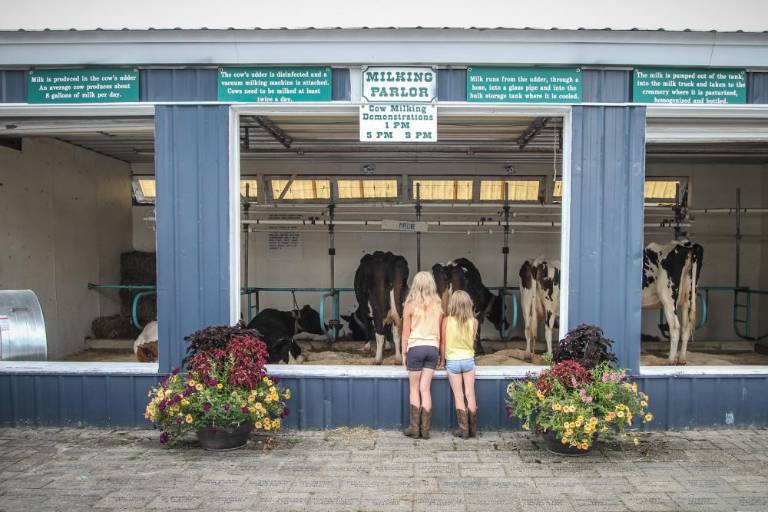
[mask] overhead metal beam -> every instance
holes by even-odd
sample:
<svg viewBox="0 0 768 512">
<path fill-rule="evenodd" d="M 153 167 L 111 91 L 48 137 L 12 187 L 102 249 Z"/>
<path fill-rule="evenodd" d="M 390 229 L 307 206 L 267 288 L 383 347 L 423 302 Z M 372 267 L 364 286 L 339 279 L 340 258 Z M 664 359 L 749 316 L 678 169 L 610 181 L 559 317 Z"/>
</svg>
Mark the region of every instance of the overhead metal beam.
<svg viewBox="0 0 768 512">
<path fill-rule="evenodd" d="M 519 149 L 523 150 L 534 137 L 544 128 L 551 118 L 547 117 L 537 117 L 516 140 Z"/>
<path fill-rule="evenodd" d="M 290 148 L 294 139 L 287 134 L 272 120 L 269 117 L 257 115 L 251 118 L 262 128 L 266 131 L 286 148 Z"/>
</svg>

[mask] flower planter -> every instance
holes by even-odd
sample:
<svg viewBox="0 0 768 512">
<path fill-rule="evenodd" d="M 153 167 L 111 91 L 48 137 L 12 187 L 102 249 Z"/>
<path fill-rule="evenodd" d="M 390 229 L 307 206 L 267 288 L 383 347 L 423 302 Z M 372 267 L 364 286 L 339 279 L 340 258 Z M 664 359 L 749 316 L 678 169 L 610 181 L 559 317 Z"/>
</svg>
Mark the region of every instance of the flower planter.
<svg viewBox="0 0 768 512">
<path fill-rule="evenodd" d="M 585 449 L 576 448 L 561 442 L 552 431 L 548 430 L 542 434 L 546 443 L 547 450 L 560 455 L 571 456 L 581 456 L 586 455 L 590 452 L 596 441 L 596 434 L 589 448 Z"/>
<path fill-rule="evenodd" d="M 250 434 L 254 427 L 253 423 L 248 422 L 242 424 L 230 433 L 220 428 L 214 427 L 207 427 L 197 431 L 197 436 L 202 448 L 206 450 L 217 451 L 225 451 L 238 449 L 244 447 L 248 440 Z"/>
</svg>

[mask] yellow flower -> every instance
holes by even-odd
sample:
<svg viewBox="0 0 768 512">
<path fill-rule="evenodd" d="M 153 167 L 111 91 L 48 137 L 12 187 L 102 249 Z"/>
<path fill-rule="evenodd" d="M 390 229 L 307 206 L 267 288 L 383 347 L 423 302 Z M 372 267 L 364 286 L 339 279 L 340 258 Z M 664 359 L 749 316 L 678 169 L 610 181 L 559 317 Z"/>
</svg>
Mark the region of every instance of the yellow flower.
<svg viewBox="0 0 768 512">
<path fill-rule="evenodd" d="M 188 414 L 187 414 L 185 418 L 186 423 L 191 424 L 193 422 L 193 418 L 192 415 Z"/>
<path fill-rule="evenodd" d="M 636 383 L 632 383 L 632 386 L 631 386 L 634 393 L 637 393 L 638 389 L 638 387 Z"/>
<path fill-rule="evenodd" d="M 247 407 L 247 403 L 244 402 L 240 404 L 240 407 L 243 408 Z"/>
<path fill-rule="evenodd" d="M 263 426 L 265 430 L 270 430 L 271 428 L 271 424 L 268 419 L 264 421 L 264 425 Z"/>
<path fill-rule="evenodd" d="M 644 400 L 642 401 L 641 402 L 641 407 L 643 407 L 643 408 L 648 406 L 648 402 Z"/>
<path fill-rule="evenodd" d="M 279 429 L 281 425 L 281 420 L 278 418 L 277 418 L 273 420 L 272 425 L 273 429 Z"/>
<path fill-rule="evenodd" d="M 263 379 L 263 381 L 266 385 L 270 386 L 272 385 L 272 381 L 269 378 L 265 376 Z"/>
<path fill-rule="evenodd" d="M 577 417 L 576 422 L 575 421 L 576 426 L 580 426 L 583 424 L 584 418 L 584 417 L 580 415 L 580 416 Z"/>
<path fill-rule="evenodd" d="M 261 410 L 259 411 L 264 411 L 265 409 L 263 404 L 259 402 L 258 401 L 255 405 L 256 409 Z"/>
<path fill-rule="evenodd" d="M 256 396 L 253 394 L 252 394 L 248 396 L 248 401 L 251 402 L 255 402 L 256 400 Z"/>
<path fill-rule="evenodd" d="M 530 381 L 527 382 L 527 387 L 530 388 L 534 387 L 533 386 L 533 383 Z"/>
<path fill-rule="evenodd" d="M 198 391 L 203 391 L 204 387 L 202 384 L 198 383 L 195 385 L 195 389 Z"/>
<path fill-rule="evenodd" d="M 587 450 L 589 448 L 589 444 L 586 442 L 584 442 L 581 447 L 582 450 Z"/>
<path fill-rule="evenodd" d="M 260 429 L 262 428 L 262 423 L 261 421 L 257 421 L 256 423 L 255 421 L 255 428 Z"/>
<path fill-rule="evenodd" d="M 196 386 L 196 382 L 194 380 L 190 379 L 187 383 L 189 387 L 194 387 Z"/>
<path fill-rule="evenodd" d="M 610 412 L 606 414 L 606 420 L 608 421 L 612 421 L 614 418 L 616 414 L 614 412 Z"/>
<path fill-rule="evenodd" d="M 624 416 L 624 412 L 621 410 L 617 412 L 616 415 L 617 416 L 620 418 L 623 418 Z"/>
<path fill-rule="evenodd" d="M 567 445 L 567 440 L 564 436 L 561 440 L 561 443 L 565 445 L 566 443 Z"/>
<path fill-rule="evenodd" d="M 565 421 L 564 426 L 566 429 L 570 429 L 571 428 L 571 424 L 570 422 L 566 422 Z"/>
<path fill-rule="evenodd" d="M 287 400 L 289 400 L 291 397 L 291 393 L 290 389 L 286 389 L 284 394 L 284 398 Z"/>
<path fill-rule="evenodd" d="M 536 393 L 537 398 L 541 401 L 543 401 L 545 397 L 543 393 L 539 390 L 537 390 Z"/>
<path fill-rule="evenodd" d="M 523 424 L 522 427 L 525 430 L 529 430 L 530 426 L 529 427 L 529 422 L 528 424 L 527 422 Z"/>
<path fill-rule="evenodd" d="M 639 439 L 635 437 L 633 440 L 633 442 L 636 446 L 640 444 L 640 443 Z"/>
<path fill-rule="evenodd" d="M 608 431 L 608 427 L 607 426 L 603 426 L 602 428 L 601 426 L 601 432 L 606 432 Z"/>
<path fill-rule="evenodd" d="M 571 405 L 568 412 L 572 413 L 576 412 L 576 407 L 573 405 Z"/>
<path fill-rule="evenodd" d="M 223 383 L 217 383 L 216 388 L 220 390 L 223 389 Z"/>
<path fill-rule="evenodd" d="M 271 395 L 267 395 L 269 396 L 265 397 L 265 402 L 269 403 L 273 401 Z"/>
<path fill-rule="evenodd" d="M 254 414 L 256 412 L 256 408 L 252 406 L 250 407 L 248 407 L 248 409 L 249 413 Z"/>
<path fill-rule="evenodd" d="M 644 421 L 647 422 L 649 422 L 653 420 L 653 416 L 652 413 L 647 413 L 644 417 Z"/>
<path fill-rule="evenodd" d="M 185 406 L 189 405 L 190 403 L 188 399 L 184 398 L 181 402 L 182 405 Z"/>
<path fill-rule="evenodd" d="M 598 418 L 597 418 L 593 416 L 593 417 L 590 418 L 589 423 L 594 425 L 598 423 Z"/>
</svg>

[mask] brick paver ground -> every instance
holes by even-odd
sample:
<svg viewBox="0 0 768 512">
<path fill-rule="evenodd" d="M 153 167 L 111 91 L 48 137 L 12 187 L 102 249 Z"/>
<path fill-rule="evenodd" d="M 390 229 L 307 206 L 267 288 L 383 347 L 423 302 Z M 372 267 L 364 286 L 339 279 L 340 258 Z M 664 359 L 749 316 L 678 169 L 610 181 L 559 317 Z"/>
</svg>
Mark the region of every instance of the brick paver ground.
<svg viewBox="0 0 768 512">
<path fill-rule="evenodd" d="M 418 511 L 666 511 L 768 511 L 768 430 L 724 430 L 642 434 L 640 447 L 602 443 L 594 453 L 582 458 L 567 458 L 547 453 L 530 434 L 518 432 L 485 432 L 476 440 L 455 440 L 446 433 L 436 433 L 430 441 L 413 441 L 396 432 L 360 429 L 316 432 L 285 432 L 270 441 L 254 436 L 246 449 L 225 453 L 205 452 L 191 444 L 171 449 L 159 446 L 156 432 L 137 430 L 59 429 L 0 429 L 0 511 L 26 512 L 43 511 L 227 510 Z"/>
</svg>

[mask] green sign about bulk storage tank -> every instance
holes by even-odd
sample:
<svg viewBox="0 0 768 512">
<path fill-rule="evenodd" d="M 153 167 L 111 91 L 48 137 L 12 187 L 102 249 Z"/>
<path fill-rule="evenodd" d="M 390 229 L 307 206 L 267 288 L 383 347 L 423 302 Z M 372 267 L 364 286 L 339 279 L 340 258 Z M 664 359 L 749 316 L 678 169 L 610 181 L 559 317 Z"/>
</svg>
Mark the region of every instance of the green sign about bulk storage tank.
<svg viewBox="0 0 768 512">
<path fill-rule="evenodd" d="M 227 67 L 218 69 L 218 100 L 226 102 L 285 102 L 332 101 L 332 73 L 330 67 L 275 67 L 231 68 Z"/>
<path fill-rule="evenodd" d="M 53 69 L 33 70 L 28 73 L 28 103 L 41 104 L 80 103 L 102 103 L 139 102 L 139 72 L 135 69 L 111 68 L 100 69 Z"/>
<path fill-rule="evenodd" d="M 649 68 L 639 68 L 634 70 L 633 77 L 633 102 L 640 103 L 704 104 L 746 104 L 746 74 L 745 70 L 725 69 Z"/>
<path fill-rule="evenodd" d="M 475 67 L 467 69 L 467 102 L 530 103 L 581 103 L 582 93 L 581 71 L 577 68 L 509 68 L 487 67 Z"/>
</svg>

